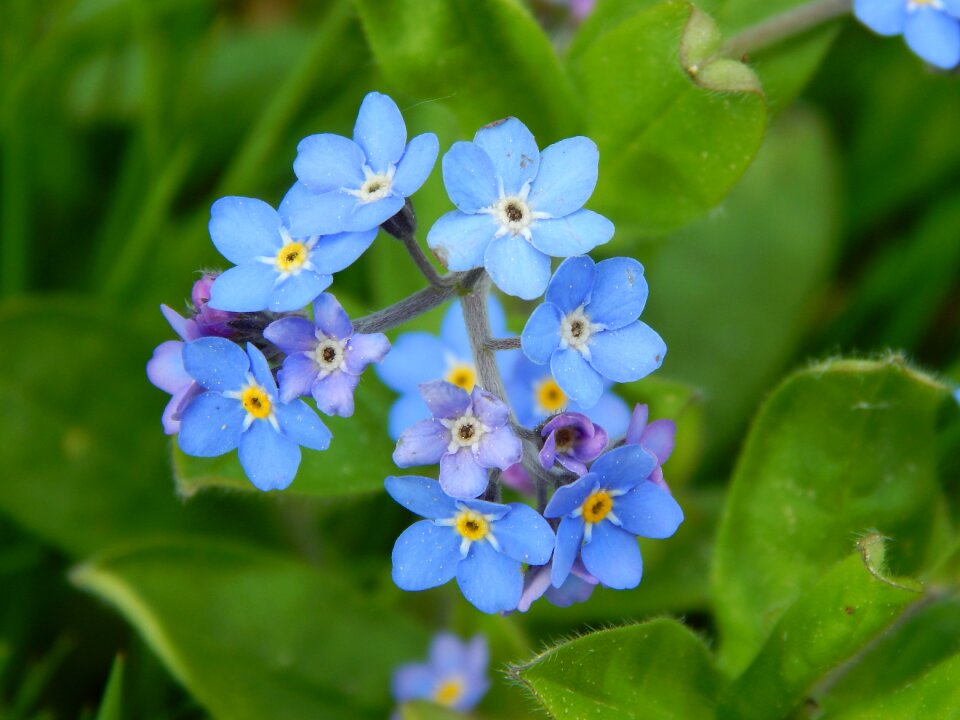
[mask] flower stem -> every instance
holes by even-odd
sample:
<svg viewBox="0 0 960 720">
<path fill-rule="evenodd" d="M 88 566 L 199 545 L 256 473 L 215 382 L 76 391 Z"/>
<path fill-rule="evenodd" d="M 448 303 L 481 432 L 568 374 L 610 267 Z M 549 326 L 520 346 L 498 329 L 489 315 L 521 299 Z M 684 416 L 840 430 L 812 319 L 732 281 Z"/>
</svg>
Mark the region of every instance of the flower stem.
<svg viewBox="0 0 960 720">
<path fill-rule="evenodd" d="M 436 287 L 444 287 L 450 283 L 450 275 L 440 275 L 423 252 L 412 233 L 404 233 L 399 238 L 408 252 L 415 264 L 431 286 Z"/>
<path fill-rule="evenodd" d="M 483 276 L 476 284 L 473 291 L 462 298 L 461 302 L 465 322 L 480 386 L 509 405 L 496 361 L 495 350 L 489 346 L 491 342 L 488 309 L 489 276 L 483 270 Z"/>
<path fill-rule="evenodd" d="M 738 57 L 764 49 L 776 43 L 803 33 L 823 23 L 851 12 L 853 0 L 812 0 L 812 1 L 771 17 L 754 25 L 748 27 L 731 37 L 724 46 L 724 52 L 733 57 Z"/>
<path fill-rule="evenodd" d="M 488 340 L 486 344 L 487 348 L 494 351 L 519 349 L 521 347 L 520 342 L 520 338 L 516 337 L 512 337 L 510 338 L 493 338 Z"/>
</svg>

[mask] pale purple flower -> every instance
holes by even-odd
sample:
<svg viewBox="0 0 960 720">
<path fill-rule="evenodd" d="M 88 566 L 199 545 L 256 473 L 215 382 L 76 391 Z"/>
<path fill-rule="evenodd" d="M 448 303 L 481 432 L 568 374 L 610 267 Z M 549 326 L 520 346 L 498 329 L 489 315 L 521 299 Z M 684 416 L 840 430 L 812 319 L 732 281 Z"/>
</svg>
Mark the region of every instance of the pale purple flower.
<svg viewBox="0 0 960 720">
<path fill-rule="evenodd" d="M 543 596 L 552 604 L 562 608 L 588 600 L 599 581 L 587 571 L 579 557 L 574 562 L 570 573 L 559 588 L 553 587 L 551 581 L 552 561 L 546 565 L 529 567 L 524 578 L 524 588 L 517 610 L 521 612 L 527 612 L 534 601 Z"/>
<path fill-rule="evenodd" d="M 571 472 L 582 475 L 587 472 L 586 464 L 597 458 L 606 447 L 608 439 L 606 431 L 583 414 L 577 413 L 561 413 L 546 423 L 540 433 L 545 440 L 539 455 L 541 465 L 549 471 L 557 462 Z"/>
<path fill-rule="evenodd" d="M 657 462 L 655 469 L 651 473 L 649 479 L 669 492 L 671 492 L 664 478 L 662 466 L 669 458 L 674 447 L 674 439 L 676 428 L 674 421 L 667 419 L 658 419 L 648 424 L 649 407 L 644 404 L 636 404 L 626 434 L 625 443 L 639 445 L 656 458 Z"/>
</svg>

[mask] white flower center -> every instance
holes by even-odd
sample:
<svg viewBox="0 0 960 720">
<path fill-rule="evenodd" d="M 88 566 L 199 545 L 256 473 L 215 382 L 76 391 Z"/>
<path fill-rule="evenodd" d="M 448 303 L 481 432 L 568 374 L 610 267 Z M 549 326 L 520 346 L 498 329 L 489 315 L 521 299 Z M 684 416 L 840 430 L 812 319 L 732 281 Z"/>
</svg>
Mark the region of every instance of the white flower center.
<svg viewBox="0 0 960 720">
<path fill-rule="evenodd" d="M 361 201 L 367 203 L 375 201 L 386 197 L 391 193 L 393 180 L 391 176 L 387 174 L 378 174 L 367 178 L 359 190 L 359 196 Z"/>
<path fill-rule="evenodd" d="M 517 195 L 505 196 L 501 183 L 499 194 L 499 199 L 491 206 L 481 209 L 480 212 L 490 214 L 498 226 L 495 237 L 522 235 L 527 241 L 531 241 L 532 237 L 531 229 L 537 220 L 551 218 L 550 214 L 534 210 L 527 201 L 531 188 L 531 182 L 526 182 Z"/>
<path fill-rule="evenodd" d="M 321 376 L 326 376 L 340 368 L 344 361 L 344 344 L 332 338 L 327 338 L 319 342 L 314 352 L 314 359 L 321 372 Z"/>
<path fill-rule="evenodd" d="M 450 442 L 449 447 L 450 451 L 455 451 L 460 448 L 467 447 L 472 447 L 476 445 L 484 434 L 486 430 L 482 423 L 475 417 L 471 415 L 465 415 L 458 418 L 451 423 L 449 427 L 450 431 Z"/>
<path fill-rule="evenodd" d="M 588 344 L 593 333 L 598 327 L 591 322 L 581 305 L 581 307 L 565 316 L 561 322 L 561 346 L 577 350 L 584 354 L 588 353 Z"/>
<path fill-rule="evenodd" d="M 911 12 L 923 6 L 929 6 L 937 10 L 943 10 L 944 8 L 942 0 L 908 0 L 907 5 L 907 10 Z"/>
</svg>

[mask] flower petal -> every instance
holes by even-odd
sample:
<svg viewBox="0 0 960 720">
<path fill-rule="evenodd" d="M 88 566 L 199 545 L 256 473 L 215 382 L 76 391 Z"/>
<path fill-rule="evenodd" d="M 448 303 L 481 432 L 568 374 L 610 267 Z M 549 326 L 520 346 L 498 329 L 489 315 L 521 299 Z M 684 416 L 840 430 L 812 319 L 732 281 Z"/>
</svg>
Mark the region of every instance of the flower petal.
<svg viewBox="0 0 960 720">
<path fill-rule="evenodd" d="M 534 601 L 542 597 L 550 586 L 550 580 L 551 566 L 533 566 L 528 568 L 524 576 L 524 585 L 521 597 L 517 607 L 518 612 L 527 612 Z"/>
<path fill-rule="evenodd" d="M 289 276 L 273 287 L 268 298 L 268 303 L 266 308 L 274 312 L 288 312 L 300 310 L 332 284 L 333 277 L 308 270 L 304 270 L 297 274 Z"/>
<path fill-rule="evenodd" d="M 539 220 L 531 229 L 532 237 L 531 244 L 542 252 L 555 257 L 568 257 L 586 253 L 598 246 L 606 243 L 612 238 L 615 230 L 613 223 L 603 216 L 592 211 L 583 209 L 561 218 Z"/>
<path fill-rule="evenodd" d="M 186 344 L 183 349 L 183 361 L 186 371 L 206 389 L 220 392 L 239 389 L 246 384 L 250 365 L 249 357 L 238 345 L 226 339 L 214 337 L 199 339 Z"/>
<path fill-rule="evenodd" d="M 534 309 L 521 334 L 521 347 L 524 354 L 530 361 L 541 365 L 549 362 L 552 354 L 559 347 L 560 339 L 560 329 L 563 315 L 560 309 L 550 302 L 545 302 Z"/>
<path fill-rule="evenodd" d="M 385 173 L 391 164 L 396 164 L 402 156 L 406 140 L 406 127 L 401 113 L 395 102 L 389 96 L 376 92 L 370 92 L 365 97 L 359 110 L 353 133 L 354 142 L 364 151 L 368 165 L 377 173 Z"/>
<path fill-rule="evenodd" d="M 275 380 L 269 364 L 260 350 L 249 341 L 246 345 L 246 350 L 250 360 L 250 365 L 252 373 L 257 382 L 262 386 L 274 400 L 278 393 Z"/>
<path fill-rule="evenodd" d="M 578 256 L 568 258 L 561 263 L 551 279 L 545 295 L 545 301 L 555 304 L 562 314 L 571 313 L 589 301 L 596 276 L 596 265 L 590 256 Z"/>
<path fill-rule="evenodd" d="M 667 461 L 672 453 L 676 428 L 675 422 L 668 419 L 658 419 L 648 425 L 640 440 L 639 444 L 650 452 L 657 458 L 657 462 L 661 465 Z"/>
<path fill-rule="evenodd" d="M 645 482 L 656 465 L 656 459 L 648 452 L 638 445 L 625 445 L 610 450 L 595 461 L 591 468 L 591 475 L 598 479 L 600 487 L 613 490 L 627 490 Z"/>
<path fill-rule="evenodd" d="M 443 266 L 452 271 L 463 271 L 483 266 L 484 254 L 496 231 L 496 226 L 491 216 L 486 214 L 470 215 L 457 211 L 451 211 L 440 217 L 428 231 L 427 244 Z"/>
<path fill-rule="evenodd" d="M 405 430 L 420 420 L 431 419 L 429 411 L 419 394 L 415 393 L 407 393 L 398 398 L 391 407 L 388 417 L 388 432 L 392 440 L 397 440 Z"/>
<path fill-rule="evenodd" d="M 462 416 L 471 405 L 471 397 L 464 389 L 443 380 L 436 380 L 421 384 L 419 388 L 420 394 L 435 418 L 452 419 Z"/>
<path fill-rule="evenodd" d="M 285 358 L 282 367 L 278 372 L 279 384 L 279 395 L 281 402 L 286 403 L 296 398 L 310 394 L 314 382 L 319 374 L 319 370 L 313 358 L 312 354 L 300 352 L 289 355 Z"/>
<path fill-rule="evenodd" d="M 351 417 L 354 412 L 354 392 L 360 380 L 359 376 L 346 373 L 341 370 L 337 370 L 326 377 L 316 381 L 311 388 L 313 396 L 319 410 L 327 415 L 345 417 Z"/>
<path fill-rule="evenodd" d="M 519 235 L 505 235 L 495 239 L 487 246 L 484 256 L 484 265 L 497 287 L 506 293 L 528 301 L 543 295 L 549 281 L 550 273 L 550 259 Z"/>
<path fill-rule="evenodd" d="M 227 398 L 216 392 L 206 392 L 195 398 L 183 412 L 178 440 L 179 447 L 186 454 L 198 457 L 212 457 L 221 455 L 236 448 L 240 440 L 243 423 L 246 413 L 239 401 Z"/>
<path fill-rule="evenodd" d="M 276 267 L 260 262 L 253 262 L 249 264 L 235 266 L 220 274 L 215 280 L 211 288 L 211 296 L 209 306 L 216 309 L 237 312 L 255 312 L 267 309 L 278 275 Z"/>
<path fill-rule="evenodd" d="M 581 208 L 593 192 L 598 178 L 599 152 L 595 143 L 586 137 L 579 136 L 562 140 L 544 149 L 541 155 L 539 169 L 527 201 L 534 210 L 548 213 L 554 217 L 563 217 Z"/>
<path fill-rule="evenodd" d="M 509 421 L 509 408 L 499 398 L 475 385 L 471 395 L 471 399 L 474 415 L 485 425 L 491 429 L 504 426 Z"/>
<path fill-rule="evenodd" d="M 377 234 L 378 230 L 374 228 L 360 232 L 341 232 L 331 235 L 321 236 L 311 252 L 310 260 L 316 272 L 329 275 L 340 271 L 352 265 L 371 245 Z"/>
<path fill-rule="evenodd" d="M 583 505 L 588 496 L 598 488 L 598 478 L 595 474 L 591 473 L 584 476 L 571 484 L 559 487 L 552 496 L 543 513 L 546 518 L 557 518 L 567 516 Z"/>
<path fill-rule="evenodd" d="M 405 203 L 405 199 L 396 192 L 381 199 L 370 202 L 355 202 L 352 206 L 348 206 L 348 210 L 342 220 L 342 227 L 343 231 L 364 232 L 377 229 L 383 223 L 400 211 Z"/>
<path fill-rule="evenodd" d="M 193 378 L 187 373 L 183 363 L 183 353 L 184 343 L 180 341 L 167 341 L 162 343 L 155 349 L 151 358 L 146 365 L 147 378 L 153 385 L 167 393 L 174 394 L 189 384 L 193 383 Z"/>
<path fill-rule="evenodd" d="M 641 439 L 646 428 L 649 415 L 649 407 L 645 404 L 637 404 L 632 413 L 628 428 L 626 432 L 625 439 L 626 443 L 631 444 L 641 444 Z"/>
<path fill-rule="evenodd" d="M 505 425 L 491 432 L 484 433 L 479 442 L 477 457 L 481 466 L 489 468 L 496 468 L 504 470 L 513 465 L 520 462 L 522 455 L 522 443 L 513 432 L 509 425 Z"/>
<path fill-rule="evenodd" d="M 534 137 L 528 128 L 517 118 L 509 117 L 483 127 L 475 134 L 474 143 L 484 150 L 492 162 L 496 174 L 502 182 L 504 195 L 510 196 L 519 194 L 525 183 L 532 182 L 537 175 L 540 164 L 540 153 Z"/>
<path fill-rule="evenodd" d="M 323 451 L 328 449 L 332 438 L 332 434 L 313 409 L 300 399 L 286 404 L 278 404 L 275 409 L 276 415 L 283 435 L 299 445 L 312 450 Z"/>
<path fill-rule="evenodd" d="M 614 499 L 614 512 L 619 520 L 623 529 L 634 535 L 651 538 L 661 539 L 671 537 L 683 521 L 684 515 L 676 500 L 665 490 L 653 482 L 643 482 L 625 494 Z"/>
<path fill-rule="evenodd" d="M 609 391 L 603 393 L 597 403 L 587 410 L 582 410 L 573 402 L 567 409 L 571 411 L 583 412 L 595 423 L 602 426 L 607 432 L 609 437 L 613 438 L 623 435 L 629 422 L 630 412 L 628 405 L 620 397 Z"/>
<path fill-rule="evenodd" d="M 435 380 L 442 379 L 446 371 L 445 356 L 447 352 L 443 342 L 434 335 L 423 332 L 409 332 L 398 336 L 389 353 L 375 368 L 378 377 L 392 390 L 403 393 L 416 392 L 420 384 Z"/>
<path fill-rule="evenodd" d="M 272 322 L 263 330 L 263 336 L 287 355 L 304 352 L 311 352 L 315 350 L 317 343 L 313 323 L 303 317 L 289 316 Z"/>
<path fill-rule="evenodd" d="M 392 576 L 395 583 L 399 588 L 409 591 L 419 591 L 443 585 L 454 577 L 461 561 L 459 548 L 461 539 L 452 528 L 447 526 L 438 526 L 427 519 L 416 523 L 405 530 L 396 540 L 392 553 Z"/>
<path fill-rule="evenodd" d="M 395 464 L 401 467 L 412 467 L 420 465 L 429 465 L 438 463 L 446 452 L 450 439 L 449 430 L 436 420 L 429 419 L 420 421 L 402 432 L 392 457 Z"/>
<path fill-rule="evenodd" d="M 589 572 L 597 578 L 603 585 L 616 589 L 630 589 L 639 585 L 642 575 L 642 557 L 635 537 L 604 519 L 593 527 L 590 541 L 583 544 L 581 552 L 583 562 Z"/>
<path fill-rule="evenodd" d="M 439 480 L 444 491 L 452 497 L 462 499 L 469 499 L 477 497 L 486 489 L 488 482 L 488 471 L 480 465 L 469 448 L 460 448 L 454 453 L 448 453 L 443 455 L 440 460 Z"/>
<path fill-rule="evenodd" d="M 184 386 L 172 395 L 164 410 L 161 418 L 164 431 L 166 435 L 174 435 L 180 432 L 182 415 L 196 397 L 203 393 L 203 389 L 195 382 L 191 382 Z"/>
<path fill-rule="evenodd" d="M 439 142 L 437 136 L 433 133 L 424 133 L 413 138 L 407 145 L 393 179 L 393 188 L 396 192 L 404 197 L 408 197 L 418 190 L 428 178 L 435 164 L 439 151 Z"/>
<path fill-rule="evenodd" d="M 327 236 L 340 233 L 344 230 L 344 220 L 357 201 L 354 196 L 335 190 L 320 193 L 312 191 L 303 184 L 298 182 L 293 185 L 283 199 L 279 207 L 279 213 L 290 235 L 295 238 L 306 238 L 318 235 Z"/>
<path fill-rule="evenodd" d="M 161 304 L 160 308 L 162 314 L 176 334 L 184 341 L 188 341 L 196 339 L 202 336 L 201 332 L 196 321 L 185 318 L 168 306 Z"/>
<path fill-rule="evenodd" d="M 519 503 L 509 503 L 510 511 L 492 524 L 492 531 L 502 552 L 515 560 L 531 565 L 543 565 L 549 561 L 553 551 L 555 542 L 555 535 L 547 521 L 530 506 Z"/>
<path fill-rule="evenodd" d="M 572 517 L 565 515 L 561 520 L 557 529 L 555 546 L 551 571 L 551 584 L 555 587 L 560 588 L 568 577 L 575 561 L 580 553 L 584 532 L 584 522 L 581 517 Z"/>
<path fill-rule="evenodd" d="M 496 171 L 489 155 L 479 146 L 471 142 L 460 141 L 455 143 L 442 159 L 442 170 L 445 187 L 452 202 L 464 213 L 473 214 L 494 204 L 498 198 L 498 187 Z"/>
<path fill-rule="evenodd" d="M 568 396 L 582 408 L 589 409 L 595 405 L 603 392 L 603 381 L 600 375 L 584 358 L 581 353 L 569 348 L 556 350 L 552 355 L 550 365 L 553 376 L 560 387 Z"/>
<path fill-rule="evenodd" d="M 274 255 L 280 248 L 282 243 L 280 233 L 281 222 L 278 213 L 268 204 L 258 199 L 232 196 L 218 199 L 211 207 L 211 218 L 209 222 L 209 230 L 212 241 L 222 255 L 233 264 L 240 265 L 250 262 L 257 256 Z"/>
<path fill-rule="evenodd" d="M 457 582 L 465 598 L 478 609 L 487 613 L 507 612 L 516 608 L 522 592 L 523 578 L 519 562 L 499 553 L 486 541 L 471 543 L 467 557 L 460 562 L 456 572 Z"/>
<path fill-rule="evenodd" d="M 391 346 L 385 334 L 381 333 L 372 333 L 368 334 L 354 333 L 346 343 L 343 370 L 353 375 L 359 376 L 369 364 L 381 362 L 389 351 Z"/>
<path fill-rule="evenodd" d="M 591 596 L 597 583 L 592 584 L 571 573 L 559 588 L 549 587 L 546 593 L 547 600 L 556 607 L 565 608 L 577 603 L 586 602 Z"/>
<path fill-rule="evenodd" d="M 238 454 L 241 465 L 250 481 L 259 489 L 264 491 L 284 489 L 290 485 L 295 476 L 301 460 L 301 452 L 297 443 L 277 432 L 268 421 L 258 419 L 242 434 L 239 444 Z"/>
<path fill-rule="evenodd" d="M 353 326 L 346 312 L 333 294 L 329 293 L 321 293 L 313 302 L 314 324 L 324 335 L 339 340 L 347 339 L 353 332 Z"/>
<path fill-rule="evenodd" d="M 429 519 L 449 518 L 457 512 L 456 502 L 443 492 L 437 480 L 421 476 L 388 476 L 385 481 L 385 488 L 389 495 L 398 503 L 412 512 Z"/>
<path fill-rule="evenodd" d="M 602 261 L 597 264 L 597 272 L 587 312 L 592 321 L 603 325 L 609 330 L 620 328 L 636 320 L 642 312 L 648 296 L 648 286 L 643 274 L 644 270 L 642 264 L 632 258 L 618 257 Z"/>
<path fill-rule="evenodd" d="M 666 352 L 666 345 L 658 334 L 645 323 L 638 321 L 616 330 L 600 332 L 593 335 L 590 340 L 590 348 L 591 352 L 590 365 L 604 377 L 619 383 L 630 382 L 641 379 L 660 367 Z"/>
<path fill-rule="evenodd" d="M 945 12 L 926 5 L 920 5 L 907 13 L 904 29 L 904 37 L 909 47 L 920 57 L 930 64 L 943 69 L 952 69 L 960 63 L 960 20 L 949 15 Z"/>
<path fill-rule="evenodd" d="M 366 159 L 363 149 L 352 140 L 335 134 L 324 133 L 309 136 L 300 141 L 297 148 L 297 156 L 294 162 L 294 171 L 299 181 L 314 193 L 325 193 L 343 188 L 357 189 L 364 183 L 365 177 L 362 169 Z"/>
<path fill-rule="evenodd" d="M 391 688 L 392 697 L 399 703 L 415 700 L 421 700 L 431 698 L 435 688 L 436 677 L 433 671 L 425 664 L 406 664 L 396 669 L 393 674 Z"/>
<path fill-rule="evenodd" d="M 907 11 L 907 2 L 903 0 L 854 0 L 853 9 L 855 15 L 859 21 L 878 34 L 888 36 L 902 34 L 906 19 Z"/>
</svg>

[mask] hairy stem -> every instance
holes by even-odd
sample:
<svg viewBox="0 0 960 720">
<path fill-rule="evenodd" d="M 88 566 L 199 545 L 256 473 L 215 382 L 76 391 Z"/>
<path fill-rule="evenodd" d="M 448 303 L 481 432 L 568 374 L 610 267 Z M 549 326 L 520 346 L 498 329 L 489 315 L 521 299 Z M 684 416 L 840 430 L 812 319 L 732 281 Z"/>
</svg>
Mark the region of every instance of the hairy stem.
<svg viewBox="0 0 960 720">
<path fill-rule="evenodd" d="M 501 350 L 511 350 L 520 348 L 520 338 L 516 337 L 512 337 L 510 338 L 493 338 L 488 340 L 486 344 L 487 348 L 494 351 Z"/>
<path fill-rule="evenodd" d="M 480 386 L 504 402 L 508 403 L 503 383 L 496 362 L 495 350 L 490 347 L 491 342 L 488 309 L 489 276 L 483 271 L 483 278 L 476 283 L 473 291 L 462 298 L 461 304 L 479 382 Z"/>
<path fill-rule="evenodd" d="M 412 233 L 405 233 L 399 238 L 422 274 L 431 286 L 438 287 L 445 287 L 450 281 L 451 275 L 440 275 L 425 254 L 424 254 Z"/>
<path fill-rule="evenodd" d="M 730 38 L 724 46 L 724 51 L 733 57 L 737 57 L 764 49 L 774 44 L 805 32 L 827 21 L 850 13 L 852 8 L 852 0 L 812 0 L 812 1 L 771 17 L 761 22 L 746 28 Z"/>
</svg>

